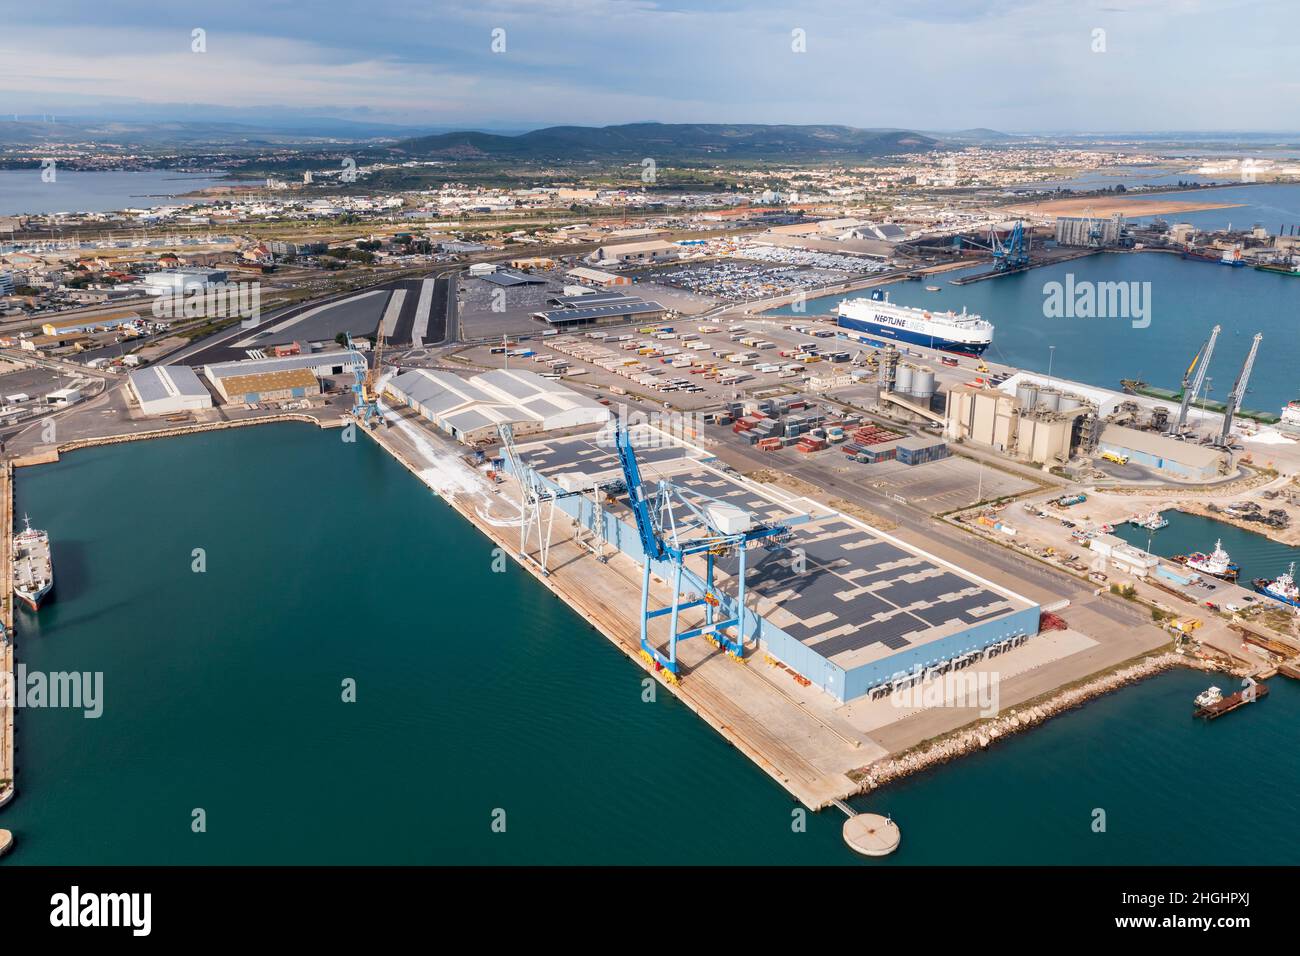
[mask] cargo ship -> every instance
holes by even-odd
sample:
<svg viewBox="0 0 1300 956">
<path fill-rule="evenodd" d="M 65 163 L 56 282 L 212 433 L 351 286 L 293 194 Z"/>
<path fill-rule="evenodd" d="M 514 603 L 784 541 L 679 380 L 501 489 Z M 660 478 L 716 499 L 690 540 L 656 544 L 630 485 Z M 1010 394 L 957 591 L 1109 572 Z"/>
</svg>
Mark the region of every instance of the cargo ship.
<svg viewBox="0 0 1300 956">
<path fill-rule="evenodd" d="M 1261 578 L 1252 580 L 1253 589 L 1258 593 L 1294 607 L 1300 607 L 1300 588 L 1296 585 L 1294 575 L 1295 565 L 1293 561 L 1287 571 L 1279 575 L 1273 580 Z"/>
<path fill-rule="evenodd" d="M 887 293 L 876 288 L 869 298 L 846 299 L 839 303 L 837 323 L 841 329 L 878 337 L 882 340 L 917 345 L 963 355 L 981 356 L 992 342 L 994 326 L 973 313 L 938 312 L 926 309 L 903 306 L 889 302 Z"/>
<path fill-rule="evenodd" d="M 1232 561 L 1227 553 L 1221 546 L 1221 541 L 1216 541 L 1216 547 L 1212 553 L 1194 552 L 1188 555 L 1176 555 L 1172 559 L 1191 570 L 1225 580 L 1236 581 L 1240 573 L 1240 566 Z"/>
<path fill-rule="evenodd" d="M 1300 277 L 1300 262 L 1293 260 L 1289 263 L 1267 264 L 1260 264 L 1253 267 L 1257 270 L 1271 272 L 1291 277 Z"/>
<path fill-rule="evenodd" d="M 15 595 L 33 611 L 38 610 L 41 603 L 53 588 L 54 581 L 50 546 L 47 532 L 31 528 L 30 520 L 25 517 L 25 529 L 13 537 L 13 570 Z"/>
</svg>

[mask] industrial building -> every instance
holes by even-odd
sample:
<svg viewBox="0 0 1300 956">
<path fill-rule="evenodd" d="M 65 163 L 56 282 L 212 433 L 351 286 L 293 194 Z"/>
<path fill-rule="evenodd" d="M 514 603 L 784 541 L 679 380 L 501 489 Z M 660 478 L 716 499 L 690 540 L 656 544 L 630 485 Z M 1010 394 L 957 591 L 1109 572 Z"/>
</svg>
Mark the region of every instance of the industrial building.
<svg viewBox="0 0 1300 956">
<path fill-rule="evenodd" d="M 658 302 L 644 300 L 639 297 L 614 293 L 594 293 L 590 295 L 573 297 L 561 296 L 553 299 L 561 308 L 535 312 L 533 317 L 553 327 L 568 328 L 586 325 L 619 324 L 634 321 L 656 321 L 665 315 L 667 309 Z"/>
<path fill-rule="evenodd" d="M 318 379 L 308 368 L 298 368 L 279 371 L 256 372 L 251 374 L 223 376 L 215 380 L 214 385 L 224 401 L 252 404 L 301 399 L 321 395 L 321 388 Z"/>
<path fill-rule="evenodd" d="M 609 245 L 597 248 L 590 258 L 592 262 L 609 263 L 623 265 L 635 265 L 667 261 L 679 258 L 680 248 L 673 243 L 659 240 Z"/>
<path fill-rule="evenodd" d="M 16 286 L 11 272 L 5 271 L 0 271 L 0 296 L 6 296 L 14 294 Z"/>
<path fill-rule="evenodd" d="M 453 374 L 425 369 L 411 369 L 387 381 L 386 392 L 459 441 L 471 444 L 495 439 L 498 424 L 510 424 L 518 434 L 525 435 L 565 428 L 606 423 L 610 416 L 609 408 L 559 383 L 527 370 L 497 369 L 465 379 Z"/>
<path fill-rule="evenodd" d="M 130 392 L 139 405 L 141 412 L 147 415 L 166 415 L 213 407 L 212 397 L 191 367 L 182 365 L 168 366 L 154 366 L 131 373 L 127 382 Z"/>
<path fill-rule="evenodd" d="M 1108 423 L 1102 430 L 1098 445 L 1099 452 L 1126 457 L 1132 462 L 1188 480 L 1206 481 L 1215 479 L 1227 470 L 1228 454 L 1224 450 L 1192 442 L 1175 440 L 1156 433 Z"/>
<path fill-rule="evenodd" d="M 1119 245 L 1125 226 L 1125 219 L 1123 215 L 1117 214 L 1105 219 L 1086 217 L 1057 217 L 1055 225 L 1055 239 L 1058 245 L 1072 247 L 1096 247 Z"/>
<path fill-rule="evenodd" d="M 669 479 L 675 486 L 754 516 L 763 523 L 793 519 L 803 507 L 811 509 L 811 520 L 793 527 L 793 537 L 779 546 L 750 548 L 747 553 L 746 633 L 766 651 L 841 703 L 866 696 L 919 669 L 960 667 L 978 652 L 1037 634 L 1040 609 L 1031 601 L 849 517 L 804 499 L 781 500 L 762 486 L 714 467 L 708 454 L 655 432 L 651 443 L 637 452 L 646 481 Z M 581 435 L 525 445 L 518 452 L 545 485 L 558 492 L 617 479 L 622 473 L 614 450 Z M 587 529 L 603 528 L 603 541 L 643 565 L 646 556 L 630 509 L 623 500 L 596 509 L 593 496 L 569 495 L 556 504 Z M 738 562 L 734 555 L 718 559 L 720 613 L 732 615 Z M 704 593 L 699 567 L 688 565 L 684 572 L 693 593 Z M 673 580 L 667 562 L 652 562 L 652 572 L 663 580 Z"/>
<path fill-rule="evenodd" d="M 86 316 L 64 320 L 47 322 L 42 325 L 42 332 L 48 336 L 55 336 L 104 330 L 112 330 L 139 320 L 140 316 L 135 312 L 121 312 L 99 316 Z"/>
<path fill-rule="evenodd" d="M 1088 444 L 1092 436 L 1089 426 L 1097 420 L 1097 408 L 1084 396 L 1024 380 L 1012 394 L 980 384 L 962 384 L 949 388 L 944 432 L 950 440 L 970 441 L 1013 456 L 1019 460 L 1044 465 L 1066 464 L 1081 445 Z"/>
<path fill-rule="evenodd" d="M 285 371 L 297 369 L 309 369 L 316 377 L 326 377 L 346 374 L 352 372 L 352 360 L 349 352 L 342 350 L 334 350 L 271 358 L 238 360 L 207 365 L 203 369 L 205 377 L 215 385 L 219 379 L 229 376 Z"/>
<path fill-rule="evenodd" d="M 196 290 L 204 290 L 213 284 L 227 281 L 228 273 L 222 270 L 206 268 L 191 268 L 161 271 L 144 276 L 143 283 L 146 292 L 157 295 L 174 295 L 191 293 Z"/>
<path fill-rule="evenodd" d="M 619 275 L 595 269 L 584 267 L 578 267 L 566 272 L 566 278 L 582 284 L 603 288 L 614 286 L 631 285 L 631 278 L 624 275 Z"/>
</svg>

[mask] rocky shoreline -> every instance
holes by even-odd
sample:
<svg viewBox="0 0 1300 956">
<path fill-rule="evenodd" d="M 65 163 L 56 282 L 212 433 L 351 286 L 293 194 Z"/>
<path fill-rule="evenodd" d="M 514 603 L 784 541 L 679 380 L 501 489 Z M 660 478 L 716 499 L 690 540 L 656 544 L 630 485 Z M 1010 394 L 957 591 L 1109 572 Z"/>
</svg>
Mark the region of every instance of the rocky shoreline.
<svg viewBox="0 0 1300 956">
<path fill-rule="evenodd" d="M 976 750 L 987 748 L 994 741 L 1029 728 L 1096 698 L 1175 667 L 1188 667 L 1209 672 L 1222 669 L 1209 662 L 1189 658 L 1170 652 L 1165 652 L 1059 693 L 1043 702 L 1024 709 L 1011 709 L 1006 714 L 969 726 L 921 750 L 907 752 L 896 757 L 886 757 L 849 774 L 859 785 L 857 794 L 867 793 L 888 783 L 941 764 Z"/>
</svg>

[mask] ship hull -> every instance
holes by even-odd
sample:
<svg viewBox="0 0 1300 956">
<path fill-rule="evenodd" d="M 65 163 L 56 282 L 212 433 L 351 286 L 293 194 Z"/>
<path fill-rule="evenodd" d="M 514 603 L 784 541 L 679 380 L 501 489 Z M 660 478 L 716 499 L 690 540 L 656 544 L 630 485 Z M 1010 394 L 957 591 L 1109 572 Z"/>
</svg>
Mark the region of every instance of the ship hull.
<svg viewBox="0 0 1300 956">
<path fill-rule="evenodd" d="M 1217 572 L 1196 564 L 1188 559 L 1186 555 L 1177 555 L 1171 559 L 1181 564 L 1193 571 L 1228 581 L 1236 581 L 1240 572 L 1239 566 L 1231 565 L 1222 572 Z"/>
<path fill-rule="evenodd" d="M 14 593 L 17 598 L 33 612 L 38 611 L 45 600 L 53 589 L 53 584 L 51 583 L 33 594 L 15 589 Z"/>
<path fill-rule="evenodd" d="M 991 342 L 963 342 L 940 335 L 927 334 L 903 328 L 884 325 L 865 320 L 851 318 L 840 315 L 838 319 L 838 326 L 843 329 L 877 337 L 883 341 L 904 343 L 972 357 L 982 356 Z"/>
<path fill-rule="evenodd" d="M 1273 582 L 1267 579 L 1256 579 L 1252 582 L 1252 586 L 1255 592 L 1282 603 L 1295 607 L 1300 607 L 1300 600 L 1296 600 L 1281 596 L 1268 590 L 1268 588 Z"/>
</svg>

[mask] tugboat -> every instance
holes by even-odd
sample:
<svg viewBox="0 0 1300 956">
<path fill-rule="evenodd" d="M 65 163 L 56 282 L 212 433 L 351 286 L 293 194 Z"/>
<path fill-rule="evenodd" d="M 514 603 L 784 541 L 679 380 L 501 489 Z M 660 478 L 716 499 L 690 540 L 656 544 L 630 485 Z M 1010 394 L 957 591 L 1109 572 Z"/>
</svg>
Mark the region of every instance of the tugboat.
<svg viewBox="0 0 1300 956">
<path fill-rule="evenodd" d="M 1128 523 L 1148 530 L 1159 530 L 1168 526 L 1168 520 L 1164 518 L 1161 512 L 1154 510 L 1145 515 L 1133 514 L 1127 519 Z"/>
<path fill-rule="evenodd" d="M 1240 566 L 1232 561 L 1227 552 L 1222 549 L 1220 540 L 1211 554 L 1207 555 L 1202 552 L 1194 552 L 1189 555 L 1176 555 L 1172 559 L 1194 571 L 1229 581 L 1236 581 L 1240 573 Z"/>
<path fill-rule="evenodd" d="M 1300 587 L 1297 587 L 1294 576 L 1295 564 L 1293 561 L 1287 571 L 1270 580 L 1262 578 L 1252 580 L 1252 586 L 1256 592 L 1295 607 L 1300 607 Z"/>
<path fill-rule="evenodd" d="M 1198 708 L 1204 708 L 1209 707 L 1220 702 L 1223 698 L 1221 689 L 1216 686 L 1211 686 L 1196 697 L 1194 702 Z"/>
</svg>

